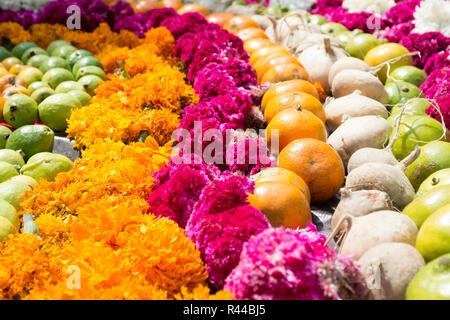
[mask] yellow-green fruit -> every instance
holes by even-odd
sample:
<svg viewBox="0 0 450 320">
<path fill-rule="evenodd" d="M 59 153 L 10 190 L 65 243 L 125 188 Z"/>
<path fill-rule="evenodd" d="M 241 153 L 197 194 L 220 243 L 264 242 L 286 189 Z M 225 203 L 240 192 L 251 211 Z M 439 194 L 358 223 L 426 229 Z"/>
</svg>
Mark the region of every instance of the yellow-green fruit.
<svg viewBox="0 0 450 320">
<path fill-rule="evenodd" d="M 9 235 L 17 233 L 17 230 L 11 222 L 7 219 L 3 217 L 0 217 L 0 241 L 2 241 L 6 240 Z"/>
<path fill-rule="evenodd" d="M 426 219 L 419 231 L 416 241 L 416 248 L 422 255 L 426 261 L 430 261 L 444 254 L 450 253 L 450 203 L 434 212 L 433 214 Z"/>
<path fill-rule="evenodd" d="M 16 94 L 9 97 L 6 102 L 4 106 L 3 112 L 3 116 L 6 122 L 15 128 L 21 127 L 25 125 L 33 124 L 37 118 L 38 115 L 37 110 L 38 112 L 37 103 L 32 98 L 26 95 L 22 94 Z"/>
<path fill-rule="evenodd" d="M 434 212 L 440 208 L 450 203 L 450 185 L 444 185 L 433 189 L 423 194 L 416 198 L 409 204 L 403 209 L 403 214 L 405 214 L 413 220 L 416 224 L 419 229 L 426 219 Z"/>
<path fill-rule="evenodd" d="M 46 99 L 51 96 L 55 94 L 55 92 L 52 88 L 48 87 L 43 87 L 36 90 L 32 93 L 31 98 L 35 100 L 37 104 L 39 104 Z"/>
<path fill-rule="evenodd" d="M 48 181 L 53 181 L 58 173 L 68 171 L 72 169 L 73 165 L 72 161 L 63 155 L 44 152 L 43 153 L 39 153 L 30 158 L 26 165 L 21 169 L 21 173 L 29 176 L 38 181 L 42 178 Z"/>
<path fill-rule="evenodd" d="M 40 125 L 27 125 L 19 128 L 10 134 L 5 147 L 8 149 L 17 150 L 21 150 L 25 153 L 24 159 L 25 161 L 30 157 L 35 154 L 41 152 L 48 152 L 52 151 L 53 147 L 54 137 L 54 133 L 51 129 L 46 126 Z"/>
<path fill-rule="evenodd" d="M 404 56 L 397 61 L 389 63 L 389 70 L 391 71 L 401 66 L 408 65 L 413 65 L 413 60 L 411 56 L 412 55 L 408 55 L 409 51 L 403 46 L 399 44 L 390 42 L 375 47 L 368 51 L 364 58 L 364 62 L 365 62 L 371 66 L 377 66 L 392 59 L 398 58 Z M 388 67 L 384 66 L 378 73 L 380 80 L 384 83 L 386 82 Z"/>
<path fill-rule="evenodd" d="M 0 161 L 6 162 L 12 165 L 18 170 L 22 167 L 25 163 L 23 159 L 23 152 L 21 151 L 12 150 L 8 149 L 1 149 L 0 152 Z"/>
<path fill-rule="evenodd" d="M 7 181 L 0 184 L 0 198 L 8 202 L 15 207 L 16 210 L 20 210 L 20 201 L 23 196 L 25 196 L 27 190 L 31 190 L 31 186 L 30 188 L 28 184 L 20 181 Z"/>
<path fill-rule="evenodd" d="M 26 183 L 29 186 L 33 189 L 39 186 L 39 184 L 36 180 L 29 176 L 20 174 L 22 175 L 18 175 L 8 180 L 9 181 L 18 181 Z"/>
<path fill-rule="evenodd" d="M 2 161 L 0 161 L 0 183 L 6 181 L 15 176 L 18 175 L 18 171 L 17 171 L 16 167 L 9 163 Z"/>
<path fill-rule="evenodd" d="M 50 88 L 49 84 L 45 82 L 40 81 L 36 81 L 29 85 L 27 88 L 30 94 L 31 94 L 35 93 L 33 92 L 40 88 L 47 87 L 45 88 Z"/>
<path fill-rule="evenodd" d="M 446 185 L 450 185 L 450 168 L 446 168 L 438 171 L 432 174 L 426 179 L 423 181 L 419 188 L 417 192 L 417 196 L 418 196 L 435 188 Z"/>
<path fill-rule="evenodd" d="M 441 256 L 430 262 L 418 272 L 409 284 L 406 293 L 406 300 L 450 300 L 450 253 Z"/>
<path fill-rule="evenodd" d="M 50 86 L 50 87 L 54 89 L 61 83 L 67 81 L 73 81 L 74 79 L 73 74 L 69 71 L 67 69 L 61 68 L 54 68 L 46 72 L 42 78 L 42 81 L 47 82 Z"/>
<path fill-rule="evenodd" d="M 81 105 L 83 106 L 87 105 L 90 101 L 91 100 L 91 96 L 87 93 L 85 91 L 77 90 L 73 90 L 67 93 L 76 98 L 80 101 Z"/>
<path fill-rule="evenodd" d="M 81 102 L 74 97 L 66 93 L 61 93 L 59 94 L 55 94 L 49 97 L 42 102 L 38 107 L 40 120 L 54 131 L 64 131 L 67 127 L 67 119 L 69 118 L 72 111 L 73 110 L 81 106 Z"/>
<path fill-rule="evenodd" d="M 3 217 L 9 220 L 18 231 L 20 227 L 20 220 L 17 213 L 16 209 L 9 203 L 6 201 L 2 199 L 0 199 L 0 217 Z"/>
<path fill-rule="evenodd" d="M 0 148 L 5 148 L 5 147 L 7 140 L 11 134 L 12 132 L 8 127 L 1 125 L 0 126 Z"/>
</svg>

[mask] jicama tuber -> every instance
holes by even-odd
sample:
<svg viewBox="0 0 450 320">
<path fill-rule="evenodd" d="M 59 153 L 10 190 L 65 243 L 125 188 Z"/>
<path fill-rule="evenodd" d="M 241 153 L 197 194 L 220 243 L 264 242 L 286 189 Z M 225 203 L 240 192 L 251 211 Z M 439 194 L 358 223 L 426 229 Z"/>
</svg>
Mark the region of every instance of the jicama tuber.
<svg viewBox="0 0 450 320">
<path fill-rule="evenodd" d="M 392 202 L 388 194 L 382 191 L 374 190 L 352 190 L 344 188 L 340 192 L 340 201 L 333 214 L 331 222 L 332 229 L 334 229 L 343 216 L 348 215 L 355 217 L 364 216 L 373 212 L 383 210 L 392 210 L 393 206 Z"/>
<path fill-rule="evenodd" d="M 335 130 L 344 122 L 349 118 L 371 115 L 380 116 L 386 119 L 390 115 L 383 104 L 375 100 L 362 95 L 360 91 L 356 91 L 351 94 L 335 99 L 328 100 L 325 106 L 326 116 L 327 116 L 326 123 L 328 128 L 331 132 Z"/>
<path fill-rule="evenodd" d="M 383 163 L 377 163 L 373 162 L 364 164 L 352 170 L 347 177 L 345 186 L 348 188 L 359 188 L 369 190 L 380 190 L 386 192 L 390 197 L 394 205 L 397 209 L 401 210 L 414 199 L 415 191 L 413 187 L 404 172 L 406 167 L 417 158 L 420 153 L 420 148 L 417 147 L 411 154 L 395 166 Z"/>
<path fill-rule="evenodd" d="M 359 217 L 344 216 L 338 224 L 330 237 L 330 239 L 338 233 L 342 231 L 342 225 L 346 230 L 342 241 L 339 245 L 339 254 L 351 255 L 353 259 L 357 260 L 370 249 L 382 243 L 393 242 L 399 242 L 409 244 L 414 246 L 418 230 L 416 224 L 407 216 L 394 211 L 383 210 L 371 213 L 367 215 Z"/>
<path fill-rule="evenodd" d="M 331 91 L 336 98 L 348 95 L 357 90 L 361 91 L 361 94 L 378 101 L 383 104 L 387 104 L 389 100 L 388 95 L 381 81 L 371 73 L 359 70 L 349 69 L 340 72 L 335 76 L 331 85 Z"/>
<path fill-rule="evenodd" d="M 358 150 L 365 147 L 382 148 L 388 140 L 392 130 L 391 124 L 385 119 L 383 117 L 370 115 L 371 116 L 366 116 L 351 118 L 346 121 L 340 126 L 329 136 L 327 141 L 339 154 L 344 163 L 345 166 L 352 155 Z"/>
<path fill-rule="evenodd" d="M 347 57 L 340 59 L 333 64 L 330 70 L 328 79 L 330 84 L 332 84 L 335 76 L 341 71 L 350 69 L 363 71 L 368 72 L 371 70 L 371 67 L 362 60 L 354 57 Z"/>
<path fill-rule="evenodd" d="M 363 254 L 359 260 L 360 270 L 366 281 L 369 292 L 369 299 L 382 300 L 404 300 L 407 287 L 409 283 L 418 271 L 425 265 L 425 261 L 417 249 L 407 243 L 390 242 L 380 244 L 370 249 Z"/>
</svg>

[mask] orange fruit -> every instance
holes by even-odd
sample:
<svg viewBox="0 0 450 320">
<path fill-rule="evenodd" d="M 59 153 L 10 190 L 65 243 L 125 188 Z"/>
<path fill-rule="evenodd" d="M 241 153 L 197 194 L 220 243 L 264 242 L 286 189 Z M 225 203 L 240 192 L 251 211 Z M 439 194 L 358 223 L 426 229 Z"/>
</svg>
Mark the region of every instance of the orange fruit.
<svg viewBox="0 0 450 320">
<path fill-rule="evenodd" d="M 291 80 L 296 79 L 300 79 L 309 81 L 310 79 L 308 74 L 306 70 L 302 67 L 297 64 L 293 63 L 285 63 L 270 67 L 261 79 L 260 83 L 277 83 L 283 81 Z"/>
<path fill-rule="evenodd" d="M 261 109 L 264 113 L 265 108 L 267 104 L 273 97 L 283 93 L 290 92 L 304 92 L 310 94 L 319 100 L 319 95 L 315 87 L 308 81 L 299 79 L 294 79 L 296 80 L 291 80 L 282 82 L 274 85 L 270 87 L 264 95 L 261 102 Z"/>
<path fill-rule="evenodd" d="M 245 41 L 257 38 L 268 38 L 264 31 L 260 28 L 259 27 L 257 28 L 249 28 L 243 29 L 236 33 L 236 37 L 237 36 L 243 41 Z"/>
<path fill-rule="evenodd" d="M 138 0 L 135 5 L 136 11 L 141 13 L 146 12 L 149 10 L 157 8 L 163 8 L 163 4 L 162 1 L 156 0 Z"/>
<path fill-rule="evenodd" d="M 28 66 L 20 64 L 16 64 L 14 65 L 9 69 L 9 73 L 17 75 L 22 71 L 27 68 L 29 68 L 32 66 Z"/>
<path fill-rule="evenodd" d="M 345 173 L 344 166 L 341 159 L 336 151 L 331 146 L 324 142 L 314 139 L 306 138 L 292 141 L 280 152 L 278 160 L 280 167 L 293 171 L 298 175 L 307 183 L 311 193 L 311 201 L 320 203 L 327 201 L 337 194 L 343 184 L 345 177 Z"/>
<path fill-rule="evenodd" d="M 7 98 L 15 94 L 24 94 L 30 96 L 30 95 L 29 91 L 25 87 L 18 85 L 13 85 L 15 86 L 10 86 L 5 89 L 1 94 L 1 96 Z"/>
<path fill-rule="evenodd" d="M 191 4 L 186 4 L 184 5 L 180 8 L 177 11 L 179 15 L 189 12 L 197 12 L 205 16 L 207 16 L 211 13 L 210 12 L 206 7 L 199 5 L 195 3 L 189 3 Z"/>
<path fill-rule="evenodd" d="M 307 185 L 302 178 L 293 172 L 289 170 L 277 167 L 274 167 L 263 170 L 258 177 L 255 182 L 256 185 L 265 182 L 276 182 L 296 186 L 305 196 L 308 202 L 310 202 L 311 197 L 309 189 Z"/>
<path fill-rule="evenodd" d="M 265 57 L 276 52 L 281 52 L 287 54 L 285 55 L 290 55 L 290 52 L 286 49 L 285 48 L 278 45 L 273 45 L 275 46 L 264 47 L 257 50 L 253 52 L 249 60 L 249 62 L 253 65 L 261 58 Z"/>
<path fill-rule="evenodd" d="M 219 24 L 222 28 L 224 26 L 226 22 L 228 22 L 232 17 L 233 19 L 234 15 L 230 13 L 221 12 L 217 12 L 209 15 L 207 17 L 208 22 L 213 23 Z"/>
<path fill-rule="evenodd" d="M 227 21 L 224 26 L 225 27 L 223 28 L 231 33 L 235 34 L 241 30 L 248 28 L 259 28 L 259 26 L 254 20 L 247 16 L 236 16 Z"/>
<path fill-rule="evenodd" d="M 251 54 L 255 51 L 261 48 L 271 46 L 276 46 L 276 44 L 266 38 L 254 38 L 246 41 L 244 41 L 244 49 L 250 54 Z"/>
<path fill-rule="evenodd" d="M 250 204 L 266 215 L 270 223 L 274 227 L 283 226 L 287 228 L 305 228 L 312 219 L 309 202 L 307 200 L 304 194 L 296 187 L 292 185 L 275 182 L 263 182 L 256 185 L 254 193 L 249 195 L 248 199 Z"/>
<path fill-rule="evenodd" d="M 163 7 L 168 8 L 172 8 L 176 10 L 180 9 L 183 5 L 183 2 L 179 0 L 162 0 L 163 6 Z"/>
<path fill-rule="evenodd" d="M 267 143 L 273 153 L 279 153 L 279 151 L 284 149 L 289 143 L 297 139 L 306 138 L 311 138 L 326 142 L 327 134 L 326 128 L 323 122 L 311 112 L 300 108 L 286 109 L 275 115 L 266 128 L 266 135 Z M 272 139 L 276 136 L 276 132 L 278 132 L 278 144 L 272 144 Z"/>
<path fill-rule="evenodd" d="M 8 74 L 0 78 L 0 91 L 2 92 L 8 87 L 16 85 L 26 87 L 26 84 L 24 80 L 17 77 L 17 75 L 12 74 Z"/>
<path fill-rule="evenodd" d="M 295 92 L 291 92 L 283 93 L 274 97 L 270 100 L 266 106 L 264 114 L 266 122 L 269 123 L 276 114 L 283 110 L 301 107 L 302 110 L 307 110 L 311 112 L 315 115 L 324 123 L 326 122 L 326 113 L 324 108 L 322 104 L 318 99 L 311 95 L 307 93 L 294 91 Z"/>
<path fill-rule="evenodd" d="M 301 63 L 295 58 L 292 56 L 284 54 L 278 53 L 280 54 L 275 54 L 270 56 L 266 59 L 262 60 L 261 59 L 256 62 L 254 66 L 254 68 L 256 71 L 258 78 L 258 82 L 261 82 L 261 80 L 265 73 L 271 68 L 275 66 L 287 63 L 292 63 L 297 65 L 301 67 L 303 67 Z"/>
</svg>

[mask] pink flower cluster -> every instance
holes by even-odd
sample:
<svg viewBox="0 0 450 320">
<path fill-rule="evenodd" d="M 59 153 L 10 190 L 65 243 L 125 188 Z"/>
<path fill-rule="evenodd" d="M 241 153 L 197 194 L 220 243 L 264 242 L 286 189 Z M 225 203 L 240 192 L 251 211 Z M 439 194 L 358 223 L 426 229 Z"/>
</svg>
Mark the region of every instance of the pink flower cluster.
<svg viewBox="0 0 450 320">
<path fill-rule="evenodd" d="M 430 73 L 428 77 L 425 81 L 420 87 L 424 94 L 427 98 L 436 100 L 437 103 L 444 118 L 445 124 L 447 128 L 450 128 L 450 66 L 447 66 L 440 69 L 438 69 Z M 441 118 L 439 114 L 436 109 L 431 106 L 426 112 L 431 116 L 441 122 Z"/>
<path fill-rule="evenodd" d="M 337 256 L 336 252 L 325 245 L 326 238 L 316 231 L 316 227 L 310 223 L 306 229 L 298 230 L 289 230 L 281 227 L 268 229 L 251 238 L 244 246 L 239 263 L 226 280 L 224 288 L 232 292 L 236 299 L 256 300 L 298 300 L 351 299 L 362 299 L 365 293 L 364 281 L 354 264 L 348 259 Z"/>
</svg>

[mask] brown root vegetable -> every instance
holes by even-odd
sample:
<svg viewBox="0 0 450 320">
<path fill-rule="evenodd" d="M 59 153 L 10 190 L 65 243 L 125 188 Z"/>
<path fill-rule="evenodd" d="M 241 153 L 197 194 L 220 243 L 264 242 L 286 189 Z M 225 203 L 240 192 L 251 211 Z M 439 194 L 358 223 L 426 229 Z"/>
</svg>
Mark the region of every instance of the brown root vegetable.
<svg viewBox="0 0 450 320">
<path fill-rule="evenodd" d="M 388 140 L 392 130 L 391 124 L 385 119 L 383 117 L 370 115 L 348 119 L 329 136 L 327 141 L 339 154 L 346 167 L 351 156 L 358 150 L 365 147 L 378 148 L 382 148 Z"/>
<path fill-rule="evenodd" d="M 356 90 L 361 91 L 361 94 L 378 101 L 383 104 L 387 104 L 389 99 L 386 91 L 381 81 L 371 73 L 359 70 L 349 69 L 340 72 L 335 76 L 331 85 L 331 89 L 334 97 L 338 98 L 350 94 Z"/>
<path fill-rule="evenodd" d="M 344 70 L 350 70 L 348 69 L 357 70 L 368 72 L 371 70 L 371 67 L 362 60 L 354 57 L 346 57 L 341 59 L 340 59 L 333 64 L 330 70 L 328 80 L 330 84 L 332 84 L 335 76 L 340 72 Z"/>
<path fill-rule="evenodd" d="M 395 207 L 399 210 L 401 210 L 414 199 L 415 194 L 415 190 L 404 173 L 406 167 L 417 158 L 420 153 L 420 148 L 417 147 L 411 154 L 395 166 L 383 163 L 376 163 L 374 162 L 366 163 L 352 170 L 347 177 L 345 186 L 348 188 L 359 188 L 369 190 L 378 190 L 386 192 L 390 197 Z"/>
<path fill-rule="evenodd" d="M 346 216 L 341 219 L 330 238 L 342 231 L 340 227 L 345 226 L 346 230 L 343 240 L 340 244 L 339 253 L 345 255 L 352 255 L 353 259 L 357 260 L 366 252 L 370 249 L 382 243 L 393 242 L 399 242 L 408 244 L 414 246 L 418 230 L 416 224 L 407 216 L 394 211 L 383 210 L 371 213 L 367 215 L 355 218 L 354 217 Z M 348 223 L 344 224 L 345 220 Z"/>
<path fill-rule="evenodd" d="M 347 54 L 343 48 L 337 45 L 333 45 L 329 38 L 324 37 L 323 42 L 310 45 L 300 52 L 298 49 L 296 52 L 296 57 L 304 67 L 308 73 L 312 82 L 319 82 L 327 93 L 331 93 L 331 85 L 328 81 L 328 75 L 333 64 L 338 60 L 347 56 Z"/>
<path fill-rule="evenodd" d="M 390 115 L 384 105 L 377 101 L 362 95 L 359 90 L 352 93 L 352 94 L 335 99 L 330 100 L 325 106 L 327 118 L 326 122 L 327 126 L 331 132 L 335 130 L 343 123 L 350 118 L 372 115 L 386 118 Z"/>
<path fill-rule="evenodd" d="M 376 211 L 387 210 L 392 210 L 393 206 L 392 202 L 388 194 L 382 191 L 374 190 L 352 190 L 344 188 L 340 192 L 340 200 L 333 214 L 331 222 L 332 230 L 336 227 L 338 223 L 345 215 L 349 215 L 355 217 L 365 216 L 366 215 Z"/>
<path fill-rule="evenodd" d="M 407 243 L 390 242 L 380 244 L 370 249 L 363 254 L 359 260 L 360 270 L 366 281 L 369 292 L 369 299 L 380 300 L 404 300 L 407 287 L 409 283 L 418 271 L 425 265 L 425 261 L 417 249 Z"/>
</svg>

